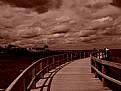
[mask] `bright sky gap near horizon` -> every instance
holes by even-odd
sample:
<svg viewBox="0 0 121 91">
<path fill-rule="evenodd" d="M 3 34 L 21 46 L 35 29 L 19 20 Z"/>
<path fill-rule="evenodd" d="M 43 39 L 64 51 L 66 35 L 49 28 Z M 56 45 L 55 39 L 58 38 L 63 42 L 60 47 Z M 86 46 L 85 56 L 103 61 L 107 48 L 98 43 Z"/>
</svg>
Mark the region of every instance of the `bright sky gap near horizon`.
<svg viewBox="0 0 121 91">
<path fill-rule="evenodd" d="M 3 1 L 4 0 L 0 0 L 0 12 L 1 10 L 0 17 L 0 46 L 4 46 L 9 44 L 13 44 L 20 47 L 41 47 L 44 43 L 48 43 L 49 47 L 52 49 L 90 49 L 96 47 L 103 48 L 101 47 L 117 48 L 121 48 L 121 8 L 109 4 L 113 1 L 111 0 L 55 0 L 51 0 L 49 1 L 53 1 L 53 7 L 49 7 L 51 8 L 47 12 L 40 14 L 36 12 L 33 8 L 25 8 L 12 6 L 1 1 Z M 62 5 L 58 8 L 54 7 L 58 5 L 60 5 L 58 4 Z"/>
</svg>

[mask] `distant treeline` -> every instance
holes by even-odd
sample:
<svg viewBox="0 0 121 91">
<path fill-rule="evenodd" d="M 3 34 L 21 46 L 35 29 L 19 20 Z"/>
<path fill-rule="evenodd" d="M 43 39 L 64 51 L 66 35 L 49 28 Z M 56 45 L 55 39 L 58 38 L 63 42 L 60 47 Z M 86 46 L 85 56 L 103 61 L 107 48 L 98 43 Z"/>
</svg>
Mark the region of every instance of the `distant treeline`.
<svg viewBox="0 0 121 91">
<path fill-rule="evenodd" d="M 121 7 L 121 0 L 113 0 L 112 6 L 113 5 L 119 7 Z"/>
<path fill-rule="evenodd" d="M 13 6 L 25 8 L 34 8 L 35 10 L 36 11 L 40 13 L 42 13 L 48 11 L 48 9 L 53 8 L 51 7 L 59 8 L 61 5 L 63 0 L 0 0 L 1 1 L 4 3 L 9 4 Z"/>
</svg>

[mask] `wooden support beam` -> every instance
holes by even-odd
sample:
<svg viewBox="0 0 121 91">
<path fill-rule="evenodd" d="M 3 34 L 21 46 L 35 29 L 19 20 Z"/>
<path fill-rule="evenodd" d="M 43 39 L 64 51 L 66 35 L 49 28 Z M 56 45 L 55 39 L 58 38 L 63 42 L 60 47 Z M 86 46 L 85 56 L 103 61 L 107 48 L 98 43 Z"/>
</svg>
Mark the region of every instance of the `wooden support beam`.
<svg viewBox="0 0 121 91">
<path fill-rule="evenodd" d="M 40 64 L 40 72 L 43 68 L 43 65 L 41 61 L 39 64 Z M 40 74 L 40 78 L 43 79 L 44 77 L 44 75 L 42 71 Z"/>
<path fill-rule="evenodd" d="M 96 60 L 95 63 L 95 68 L 98 69 L 98 66 Z M 95 72 L 95 78 L 98 78 L 98 75 L 96 71 Z"/>
<path fill-rule="evenodd" d="M 31 76 L 32 80 L 36 75 L 36 68 L 35 66 L 32 70 L 32 78 Z M 34 81 L 32 85 L 32 89 L 35 89 L 36 87 L 36 82 Z"/>
<path fill-rule="evenodd" d="M 20 91 L 27 91 L 26 88 L 26 84 L 25 79 L 24 77 L 21 81 Z M 18 89 L 17 87 L 16 89 Z"/>
<path fill-rule="evenodd" d="M 102 81 L 103 87 L 107 87 L 106 82 L 104 77 L 102 77 Z M 102 65 L 102 72 L 105 76 L 106 74 L 106 69 L 104 65 Z"/>
</svg>

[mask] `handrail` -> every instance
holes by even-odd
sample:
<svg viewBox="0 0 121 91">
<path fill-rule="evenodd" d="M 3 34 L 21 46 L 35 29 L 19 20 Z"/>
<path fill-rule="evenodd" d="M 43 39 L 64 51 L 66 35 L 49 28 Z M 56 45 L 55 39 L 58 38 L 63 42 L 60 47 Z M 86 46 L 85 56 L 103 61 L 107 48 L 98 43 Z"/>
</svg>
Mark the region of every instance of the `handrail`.
<svg viewBox="0 0 121 91">
<path fill-rule="evenodd" d="M 31 89 L 35 89 L 36 88 L 36 84 L 39 79 L 43 79 L 44 75 L 45 74 L 49 72 L 51 70 L 56 68 L 56 67 L 66 63 L 67 62 L 68 62 L 81 58 L 89 57 L 90 55 L 90 53 L 86 52 L 87 53 L 83 52 L 79 52 L 75 53 L 73 52 L 71 53 L 67 53 L 53 56 L 47 57 L 40 59 L 32 64 L 21 73 L 9 86 L 5 91 L 30 91 Z"/>
<path fill-rule="evenodd" d="M 92 58 L 92 59 L 99 63 L 103 64 L 101 65 L 106 65 L 111 67 L 115 67 L 116 68 L 121 69 L 121 64 L 119 63 L 107 61 L 103 60 L 93 57 Z"/>
<path fill-rule="evenodd" d="M 121 85 L 121 81 L 115 79 L 104 74 L 97 69 L 93 66 L 91 66 L 96 72 L 104 78 L 113 82 L 119 85 Z"/>
<path fill-rule="evenodd" d="M 105 55 L 107 55 L 103 53 L 105 52 L 101 52 L 99 53 L 98 51 L 96 55 L 98 55 L 98 56 L 93 57 L 95 56 L 93 54 L 92 56 L 93 52 L 91 55 L 91 72 L 95 74 L 95 77 L 98 77 L 99 74 L 102 78 L 102 82 L 104 87 L 108 86 L 106 84 L 106 80 L 104 79 L 106 79 L 112 82 L 121 86 L 121 81 L 118 80 L 111 77 L 106 74 L 106 68 L 107 66 L 116 68 L 120 70 L 121 70 L 121 64 L 119 63 L 112 62 L 104 60 L 98 59 L 102 57 L 103 59 L 104 55 Z M 100 72 L 100 69 L 97 67 L 99 67 L 98 64 L 100 64 L 102 69 Z M 104 54 L 103 55 L 99 55 L 100 54 Z"/>
</svg>

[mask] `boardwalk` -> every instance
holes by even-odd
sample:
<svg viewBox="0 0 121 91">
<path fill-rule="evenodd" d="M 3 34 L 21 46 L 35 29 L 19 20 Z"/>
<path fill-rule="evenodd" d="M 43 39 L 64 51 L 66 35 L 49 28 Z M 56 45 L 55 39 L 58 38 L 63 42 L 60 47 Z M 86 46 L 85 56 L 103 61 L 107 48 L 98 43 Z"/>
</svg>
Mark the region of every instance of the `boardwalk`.
<svg viewBox="0 0 121 91">
<path fill-rule="evenodd" d="M 99 59 L 102 58 L 107 58 L 106 53 L 102 52 L 97 52 L 92 54 L 90 58 L 86 58 L 90 56 L 88 52 L 80 52 L 62 54 L 48 57 L 41 59 L 35 62 L 23 71 L 9 86 L 5 91 L 111 91 L 110 89 L 105 86 L 110 86 L 110 88 L 114 90 L 112 91 L 120 91 L 120 89 L 121 81 L 114 78 L 108 74 L 107 73 L 107 72 L 110 73 L 108 69 L 108 67 L 113 67 L 120 70 L 121 68 L 121 64 L 109 61 Z M 93 74 L 94 72 L 96 77 L 98 77 L 99 74 L 102 78 L 102 82 L 97 78 L 94 77 L 94 73 L 93 75 L 91 72 L 92 69 Z M 107 80 L 119 85 L 120 86 L 116 86 L 111 83 L 110 85 L 109 81 L 107 84 Z M 79 59 L 79 58 L 83 58 L 84 59 Z"/>
<path fill-rule="evenodd" d="M 51 89 L 49 90 L 54 91 L 112 91 L 107 88 L 102 87 L 102 85 L 101 81 L 97 78 L 95 78 L 93 74 L 89 71 L 91 71 L 90 66 L 91 68 L 90 64 L 91 66 L 90 62 L 90 58 L 86 58 L 84 59 L 80 59 L 73 62 L 69 64 L 60 70 L 54 77 L 51 85 Z"/>
</svg>

